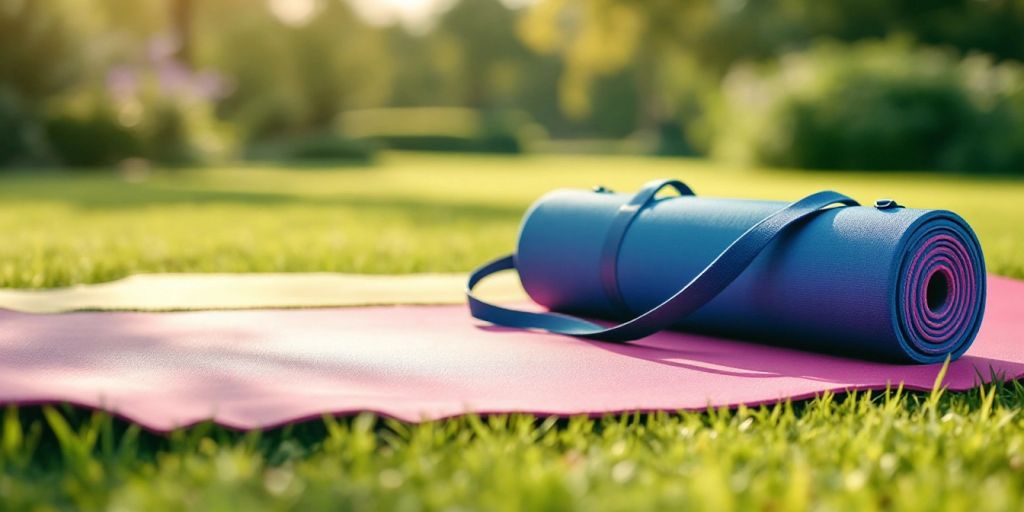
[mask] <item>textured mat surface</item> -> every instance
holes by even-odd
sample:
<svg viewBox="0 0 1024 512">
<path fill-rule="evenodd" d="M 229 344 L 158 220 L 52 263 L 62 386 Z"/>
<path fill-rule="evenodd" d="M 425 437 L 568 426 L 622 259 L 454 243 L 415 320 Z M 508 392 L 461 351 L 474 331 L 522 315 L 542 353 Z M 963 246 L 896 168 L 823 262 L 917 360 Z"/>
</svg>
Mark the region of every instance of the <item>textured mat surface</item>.
<svg viewBox="0 0 1024 512">
<path fill-rule="evenodd" d="M 710 405 L 754 404 L 809 396 L 828 390 L 879 388 L 902 382 L 909 388 L 930 389 L 941 365 L 894 366 L 680 333 L 663 333 L 630 345 L 612 345 L 567 337 L 487 327 L 471 319 L 463 305 L 184 312 L 85 312 L 45 315 L 0 310 L 0 403 L 67 402 L 109 410 L 159 432 L 211 418 L 223 425 L 240 428 L 268 427 L 330 413 L 370 411 L 410 421 L 475 412 L 525 412 L 562 415 L 640 410 L 700 409 Z M 951 365 L 945 383 L 952 389 L 966 389 L 995 373 L 1007 378 L 1024 377 L 1024 283 L 991 276 L 988 309 L 980 335 L 966 356 Z"/>
</svg>

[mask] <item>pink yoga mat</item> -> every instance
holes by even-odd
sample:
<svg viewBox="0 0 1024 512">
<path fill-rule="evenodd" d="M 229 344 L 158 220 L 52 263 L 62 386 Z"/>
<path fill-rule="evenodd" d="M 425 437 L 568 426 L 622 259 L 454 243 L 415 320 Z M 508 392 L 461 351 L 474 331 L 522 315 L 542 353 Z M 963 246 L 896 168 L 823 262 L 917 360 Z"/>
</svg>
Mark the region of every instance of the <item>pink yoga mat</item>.
<svg viewBox="0 0 1024 512">
<path fill-rule="evenodd" d="M 222 425 L 241 429 L 266 428 L 331 413 L 372 412 L 409 421 L 440 418 L 465 413 L 525 412 L 546 415 L 599 414 L 626 411 L 697 409 L 809 397 L 825 391 L 877 388 L 904 383 L 906 388 L 930 390 L 941 365 L 901 366 L 867 362 L 682 333 L 662 333 L 629 345 L 615 345 L 560 336 L 487 327 L 469 317 L 465 306 L 406 306 L 318 309 L 140 313 L 129 312 L 34 314 L 0 311 L 0 403 L 27 404 L 65 402 L 107 410 L 159 432 L 211 419 Z M 1024 377 L 1024 282 L 990 276 L 987 313 L 981 332 L 967 355 L 951 365 L 944 384 L 954 390 L 968 389 L 994 373 L 1009 379 Z"/>
</svg>

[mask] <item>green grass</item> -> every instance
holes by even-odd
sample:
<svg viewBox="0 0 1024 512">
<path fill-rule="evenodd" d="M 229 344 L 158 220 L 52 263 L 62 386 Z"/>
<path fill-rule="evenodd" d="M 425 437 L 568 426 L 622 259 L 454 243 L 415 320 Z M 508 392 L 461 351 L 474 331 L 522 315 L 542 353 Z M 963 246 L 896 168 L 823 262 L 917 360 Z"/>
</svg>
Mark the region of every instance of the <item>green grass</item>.
<svg viewBox="0 0 1024 512">
<path fill-rule="evenodd" d="M 254 509 L 333 510 L 711 510 L 947 510 L 1000 511 L 1024 509 L 1024 385 L 1015 383 L 955 394 L 860 393 L 839 397 L 828 395 L 804 403 L 690 413 L 616 416 L 593 420 L 579 417 L 561 421 L 520 416 L 468 417 L 413 426 L 366 416 L 309 423 L 271 432 L 237 434 L 207 424 L 160 438 L 111 420 L 109 416 L 51 409 L 8 410 L 0 440 L 0 508 L 8 510 L 46 506 L 80 509 L 145 510 L 250 510 Z"/>
<path fill-rule="evenodd" d="M 128 182 L 111 173 L 72 175 L 29 173 L 0 177 L 0 230 L 5 236 L 0 248 L 0 286 L 35 288 L 104 281 L 139 272 L 215 272 L 332 271 L 370 273 L 462 271 L 513 248 L 517 226 L 524 209 L 541 194 L 556 187 L 588 187 L 600 183 L 618 190 L 633 191 L 649 178 L 678 176 L 704 195 L 793 199 L 824 188 L 840 190 L 866 203 L 880 197 L 893 197 L 908 206 L 951 209 L 963 215 L 977 229 L 985 250 L 990 271 L 1024 278 L 1024 181 L 915 174 L 771 172 L 718 167 L 699 161 L 628 157 L 529 156 L 520 158 L 476 156 L 438 156 L 387 154 L 379 167 L 316 168 L 235 168 L 159 173 L 141 183 Z"/>
<path fill-rule="evenodd" d="M 548 509 L 843 510 L 1024 510 L 1024 385 L 1014 381 L 963 393 L 863 393 L 750 409 L 561 420 L 519 416 L 473 417 L 411 425 L 365 416 L 317 421 L 262 433 L 235 433 L 206 424 L 160 437 L 108 416 L 65 407 L 8 409 L 0 422 L 0 509 L 225 510 L 273 509 L 436 510 Z M 377 167 L 279 169 L 263 167 L 157 173 L 142 183 L 127 182 L 111 172 L 86 175 L 28 172 L 0 176 L 0 286 L 43 287 L 103 281 L 142 271 L 326 271 L 381 272 L 461 271 L 511 248 L 522 209 L 551 187 L 602 184 L 629 192 L 653 177 L 681 177 L 702 194 L 790 199 L 824 187 L 843 191 L 865 202 L 888 195 L 910 206 L 951 209 L 964 215 L 980 233 L 990 271 L 1024 278 L 1024 181 L 917 174 L 875 174 L 748 171 L 694 161 L 624 157 L 524 157 L 393 155 Z"/>
</svg>

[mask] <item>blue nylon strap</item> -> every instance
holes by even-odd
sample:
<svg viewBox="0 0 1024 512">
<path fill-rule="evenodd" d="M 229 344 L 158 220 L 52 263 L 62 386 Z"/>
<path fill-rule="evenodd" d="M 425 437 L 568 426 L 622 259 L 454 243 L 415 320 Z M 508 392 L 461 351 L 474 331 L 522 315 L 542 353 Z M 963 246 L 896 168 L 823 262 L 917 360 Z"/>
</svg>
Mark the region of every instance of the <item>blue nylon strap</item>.
<svg viewBox="0 0 1024 512">
<path fill-rule="evenodd" d="M 845 195 L 830 191 L 822 191 L 808 196 L 779 210 L 748 229 L 695 277 L 672 296 L 654 308 L 626 322 L 607 328 L 579 318 L 556 313 L 538 313 L 509 309 L 487 303 L 474 296 L 472 290 L 482 279 L 496 272 L 515 268 L 514 256 L 509 255 L 490 262 L 472 272 L 468 281 L 466 293 L 472 317 L 497 325 L 516 328 L 535 329 L 594 340 L 621 343 L 643 338 L 676 324 L 714 298 L 739 276 L 769 244 L 778 235 L 787 227 L 827 207 L 838 204 L 852 206 L 859 204 Z"/>
<path fill-rule="evenodd" d="M 630 201 L 619 208 L 606 236 L 602 251 L 600 271 L 602 284 L 608 299 L 615 311 L 621 315 L 626 316 L 632 313 L 623 298 L 618 283 L 618 260 L 622 242 L 629 227 L 642 209 L 654 199 L 657 193 L 666 187 L 672 187 L 682 196 L 691 196 L 695 193 L 686 185 L 680 181 L 662 179 L 648 182 L 633 197 Z"/>
</svg>

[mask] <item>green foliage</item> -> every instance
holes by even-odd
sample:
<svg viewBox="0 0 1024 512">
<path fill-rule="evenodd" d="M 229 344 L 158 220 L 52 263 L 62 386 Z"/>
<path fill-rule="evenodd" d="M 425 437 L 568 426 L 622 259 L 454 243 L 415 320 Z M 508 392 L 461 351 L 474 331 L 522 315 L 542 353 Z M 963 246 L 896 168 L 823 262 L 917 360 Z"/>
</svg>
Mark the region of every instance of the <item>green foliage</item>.
<svg viewBox="0 0 1024 512">
<path fill-rule="evenodd" d="M 415 151 L 434 151 L 488 153 L 505 153 L 510 154 L 522 152 L 522 146 L 518 138 L 511 134 L 491 134 L 480 137 L 467 137 L 452 135 L 413 135 L 393 134 L 374 136 L 370 140 L 388 148 Z"/>
<path fill-rule="evenodd" d="M 964 216 L 979 233 L 989 271 L 1024 279 L 1023 209 L 1016 206 L 1024 192 L 1024 182 L 1000 178 L 961 178 L 913 173 L 848 173 L 770 172 L 728 167 L 700 161 L 603 155 L 587 156 L 530 155 L 522 158 L 482 155 L 383 153 L 375 166 L 306 166 L 248 166 L 165 172 L 156 168 L 146 180 L 133 173 L 123 178 L 112 171 L 80 175 L 8 173 L 0 177 L 0 228 L 5 240 L 0 246 L 0 287 L 50 287 L 107 281 L 138 272 L 247 272 L 322 271 L 386 273 L 467 271 L 482 262 L 512 249 L 523 211 L 542 194 L 559 187 L 587 188 L 598 183 L 622 191 L 636 190 L 646 180 L 675 176 L 683 179 L 702 195 L 789 200 L 823 189 L 839 190 L 864 202 L 890 196 L 911 207 L 951 209 Z"/>
<path fill-rule="evenodd" d="M 252 160 L 261 161 L 329 163 L 336 162 L 369 163 L 373 158 L 378 148 L 368 141 L 359 141 L 340 136 L 331 131 L 303 135 L 287 136 L 251 143 L 246 158 Z"/>
<path fill-rule="evenodd" d="M 155 47 L 164 46 L 168 57 L 193 74 L 221 77 L 224 87 L 200 107 L 184 109 L 176 100 L 151 103 L 148 132 L 160 132 L 169 142 L 159 147 L 139 142 L 150 158 L 181 164 L 230 153 L 234 135 L 249 144 L 327 131 L 338 113 L 366 108 L 456 106 L 488 112 L 525 111 L 553 137 L 577 139 L 635 138 L 658 154 L 701 154 L 717 143 L 706 119 L 722 78 L 744 60 L 772 66 L 784 55 L 813 47 L 824 38 L 846 43 L 902 35 L 928 47 L 949 48 L 958 59 L 981 51 L 1002 64 L 982 73 L 981 82 L 996 80 L 1024 56 L 1024 3 L 1020 0 L 945 0 L 924 6 L 910 0 L 696 0 L 682 3 L 659 0 L 545 0 L 511 9 L 503 0 L 458 0 L 420 30 L 369 25 L 351 7 L 374 5 L 336 0 L 161 0 L 147 3 L 128 0 L 0 0 L 0 165 L 100 162 L 116 159 L 120 128 L 109 123 L 108 109 L 122 122 L 121 104 L 89 115 L 61 111 L 68 98 L 110 87 L 111 77 L 127 69 L 144 68 Z M 1006 90 L 992 97 L 991 115 L 969 116 L 965 134 L 938 164 L 924 164 L 908 153 L 886 161 L 883 166 L 907 168 L 919 165 L 1001 170 L 1019 166 L 1021 94 Z M 957 119 L 958 99 L 940 89 L 925 69 L 904 79 L 923 78 L 921 87 L 865 85 L 880 102 L 920 101 L 923 109 L 944 109 L 941 120 Z M 493 133 L 476 141 L 447 135 L 389 141 L 390 146 L 509 152 L 524 147 L 506 133 Z M 89 149 L 80 135 L 93 127 L 111 139 Z M 823 115 L 806 104 L 800 116 L 812 130 Z M 890 148 L 888 125 L 880 122 L 872 143 Z M 891 129 L 924 138 L 949 127 Z M 48 131 L 62 138 L 52 144 L 63 157 L 46 152 Z M 929 117 L 895 118 L 902 125 L 928 121 Z M 989 93 L 968 93 L 971 109 Z M 957 67 L 970 67 L 981 58 L 971 57 Z M 861 105 L 852 101 L 846 110 L 856 113 Z M 817 162 L 817 155 L 796 155 Z"/>
<path fill-rule="evenodd" d="M 39 128 L 34 122 L 31 107 L 10 91 L 0 86 L 0 166 L 13 164 L 29 158 L 40 153 L 39 142 Z"/>
<path fill-rule="evenodd" d="M 220 114 L 236 123 L 245 138 L 249 140 L 328 129 L 336 114 L 344 110 L 378 106 L 387 98 L 391 88 L 392 60 L 386 52 L 386 40 L 384 34 L 357 19 L 345 2 L 318 2 L 318 10 L 308 19 L 286 21 L 273 16 L 265 2 L 255 5 L 248 1 L 223 0 L 198 4 L 196 14 L 198 57 L 200 64 L 212 67 L 230 78 L 234 89 L 219 105 Z"/>
<path fill-rule="evenodd" d="M 118 99 L 105 92 L 86 92 L 67 95 L 59 101 L 51 102 L 43 122 L 45 137 L 54 158 L 62 164 L 74 167 L 112 166 L 130 158 L 140 158 L 168 165 L 195 165 L 224 157 L 232 151 L 232 137 L 227 128 L 213 116 L 211 105 L 204 99 L 185 94 L 172 94 L 160 89 L 159 85 L 148 81 L 148 75 L 142 74 L 143 82 L 138 91 L 127 97 Z"/>
<path fill-rule="evenodd" d="M 22 101 L 37 102 L 65 89 L 85 72 L 86 56 L 81 53 L 81 46 L 85 39 L 81 17 L 88 18 L 88 13 L 74 1 L 56 0 L 41 2 L 27 0 L 0 0 L 0 88 Z"/>
<path fill-rule="evenodd" d="M 138 126 L 145 136 L 146 155 L 153 161 L 170 165 L 194 165 L 220 159 L 233 152 L 233 139 L 229 128 L 220 123 L 212 114 L 212 107 L 207 102 L 173 98 L 157 98 L 144 107 L 145 113 Z"/>
<path fill-rule="evenodd" d="M 339 116 L 337 122 L 339 131 L 346 136 L 358 140 L 363 140 L 392 149 L 420 151 L 445 151 L 499 153 L 518 153 L 523 151 L 524 146 L 541 135 L 544 130 L 531 121 L 526 113 L 510 111 L 484 112 L 462 108 L 434 108 L 406 108 L 370 109 L 346 112 Z"/>
<path fill-rule="evenodd" d="M 212 87 L 215 76 L 194 71 L 171 54 L 181 45 L 171 39 L 155 37 L 161 25 L 153 4 L 108 0 L 85 3 L 56 0 L 52 2 L 5 0 L 0 5 L 0 44 L 0 72 L 0 129 L 5 136 L 0 145 L 0 163 L 64 164 L 72 166 L 108 166 L 136 157 L 177 165 L 198 163 L 230 152 L 230 139 L 223 125 L 212 114 L 213 91 L 200 91 Z"/>
<path fill-rule="evenodd" d="M 825 169 L 939 169 L 943 170 L 1021 172 L 1024 168 L 1024 72 L 1014 64 L 994 65 L 984 57 L 972 57 L 962 61 L 947 52 L 914 47 L 904 40 L 892 40 L 848 45 L 822 44 L 807 52 L 786 55 L 777 65 L 739 67 L 727 77 L 723 89 L 724 113 L 717 121 L 716 152 L 765 165 Z"/>
<path fill-rule="evenodd" d="M 620 72 L 636 76 L 639 110 L 636 128 L 650 132 L 661 131 L 659 152 L 679 153 L 704 152 L 731 136 L 732 128 L 721 126 L 716 138 L 705 121 L 721 80 L 737 63 L 747 61 L 773 67 L 787 54 L 812 47 L 825 38 L 846 43 L 901 35 L 925 44 L 951 48 L 958 58 L 983 51 L 999 61 L 1024 58 L 1024 45 L 1016 35 L 1024 31 L 1024 4 L 1019 0 L 992 1 L 952 0 L 922 4 L 908 0 L 791 0 L 735 1 L 701 0 L 680 3 L 657 0 L 546 0 L 532 4 L 522 26 L 522 38 L 538 51 L 559 55 L 566 64 L 559 83 L 561 105 L 571 116 L 608 108 L 595 97 L 595 86 L 600 77 Z M 995 116 L 971 117 L 963 132 L 975 129 L 979 141 L 970 146 L 951 149 L 944 167 L 1005 170 L 1019 167 L 1016 146 L 1021 135 L 1014 107 L 1003 106 Z M 864 102 L 921 102 L 920 108 L 946 110 L 941 119 L 929 119 L 934 113 L 896 121 L 904 124 L 957 121 L 957 98 L 949 97 L 930 70 L 899 71 L 904 83 L 887 87 L 874 83 L 857 92 L 874 93 L 877 99 L 858 102 L 837 92 L 827 108 L 858 112 Z M 903 143 L 896 137 L 912 129 L 914 136 L 928 137 L 928 132 L 949 131 L 949 126 L 907 127 L 889 130 L 878 114 L 871 128 L 882 127 L 869 137 L 886 148 Z M 889 168 L 933 167 L 905 153 L 890 158 L 883 152 L 865 165 Z M 808 104 L 796 117 L 829 117 Z M 807 148 L 810 152 L 830 154 L 834 147 Z M 774 126 L 766 126 L 758 136 L 773 137 Z M 794 159 L 818 161 L 817 156 L 795 155 Z M 917 89 L 910 82 L 917 77 L 926 80 Z M 777 85 L 801 89 L 799 81 Z M 900 64 L 912 69 L 918 62 L 909 60 Z M 830 162 L 823 164 L 799 164 L 814 167 L 838 165 Z M 987 145 L 981 138 L 1005 140 Z M 852 51 L 844 58 L 856 58 L 863 55 Z"/>
<path fill-rule="evenodd" d="M 563 420 L 517 415 L 472 416 L 412 425 L 369 415 L 309 422 L 271 431 L 239 433 L 204 424 L 158 437 L 105 415 L 63 407 L 5 409 L 0 431 L 0 506 L 8 510 L 44 507 L 134 510 L 282 510 L 286 509 L 421 510 L 460 509 L 513 510 L 870 510 L 874 509 L 996 511 L 1021 509 L 1024 483 L 1024 385 L 997 383 L 964 393 L 909 393 L 898 389 L 842 395 L 827 394 L 806 402 L 669 414 L 626 414 L 593 419 L 578 417 Z"/>
<path fill-rule="evenodd" d="M 75 167 L 94 167 L 115 165 L 128 158 L 142 157 L 142 142 L 138 135 L 118 121 L 116 114 L 109 109 L 98 105 L 84 112 L 76 113 L 68 111 L 55 113 L 45 120 L 45 135 L 51 149 L 63 164 Z"/>
<path fill-rule="evenodd" d="M 998 59 L 1024 59 L 1024 44 L 1018 36 L 1024 28 L 1024 4 L 1019 0 L 980 2 L 972 0 L 945 0 L 924 6 L 912 0 L 773 0 L 745 1 L 697 0 L 681 3 L 658 0 L 544 0 L 533 4 L 523 28 L 524 39 L 538 50 L 559 53 L 568 65 L 562 78 L 563 100 L 569 110 L 586 109 L 588 87 L 594 78 L 653 56 L 659 69 L 673 59 L 673 53 L 682 53 L 695 60 L 698 69 L 718 77 L 724 75 L 736 62 L 744 60 L 767 61 L 793 50 L 804 49 L 823 38 L 847 42 L 897 35 L 907 36 L 923 43 L 953 47 L 962 54 L 980 52 L 993 55 Z M 658 87 L 656 94 L 673 94 Z"/>
<path fill-rule="evenodd" d="M 21 0 L 0 0 L 0 166 L 23 164 L 46 159 L 44 134 L 40 113 L 46 100 L 66 90 L 86 73 L 87 56 L 78 51 L 86 36 L 81 17 L 88 20 L 88 15 L 76 2 L 57 0 L 50 2 L 37 2 Z"/>
<path fill-rule="evenodd" d="M 434 29 L 424 34 L 411 34 L 399 28 L 388 29 L 389 48 L 388 57 L 394 60 L 395 79 L 388 106 L 401 107 L 456 106 L 489 111 L 523 110 L 554 136 L 624 137 L 634 131 L 637 112 L 635 85 L 629 72 L 615 73 L 597 80 L 594 89 L 594 107 L 585 119 L 568 116 L 559 108 L 557 82 L 564 65 L 557 56 L 537 54 L 519 38 L 518 29 L 522 11 L 509 9 L 499 0 L 462 0 L 441 14 Z"/>
<path fill-rule="evenodd" d="M 461 66 L 459 72 L 461 95 L 457 104 L 480 109 L 508 108 L 515 107 L 516 98 L 529 78 L 530 69 L 536 62 L 515 35 L 515 15 L 498 0 L 463 0 L 458 2 L 440 18 L 435 37 L 455 42 Z"/>
</svg>

